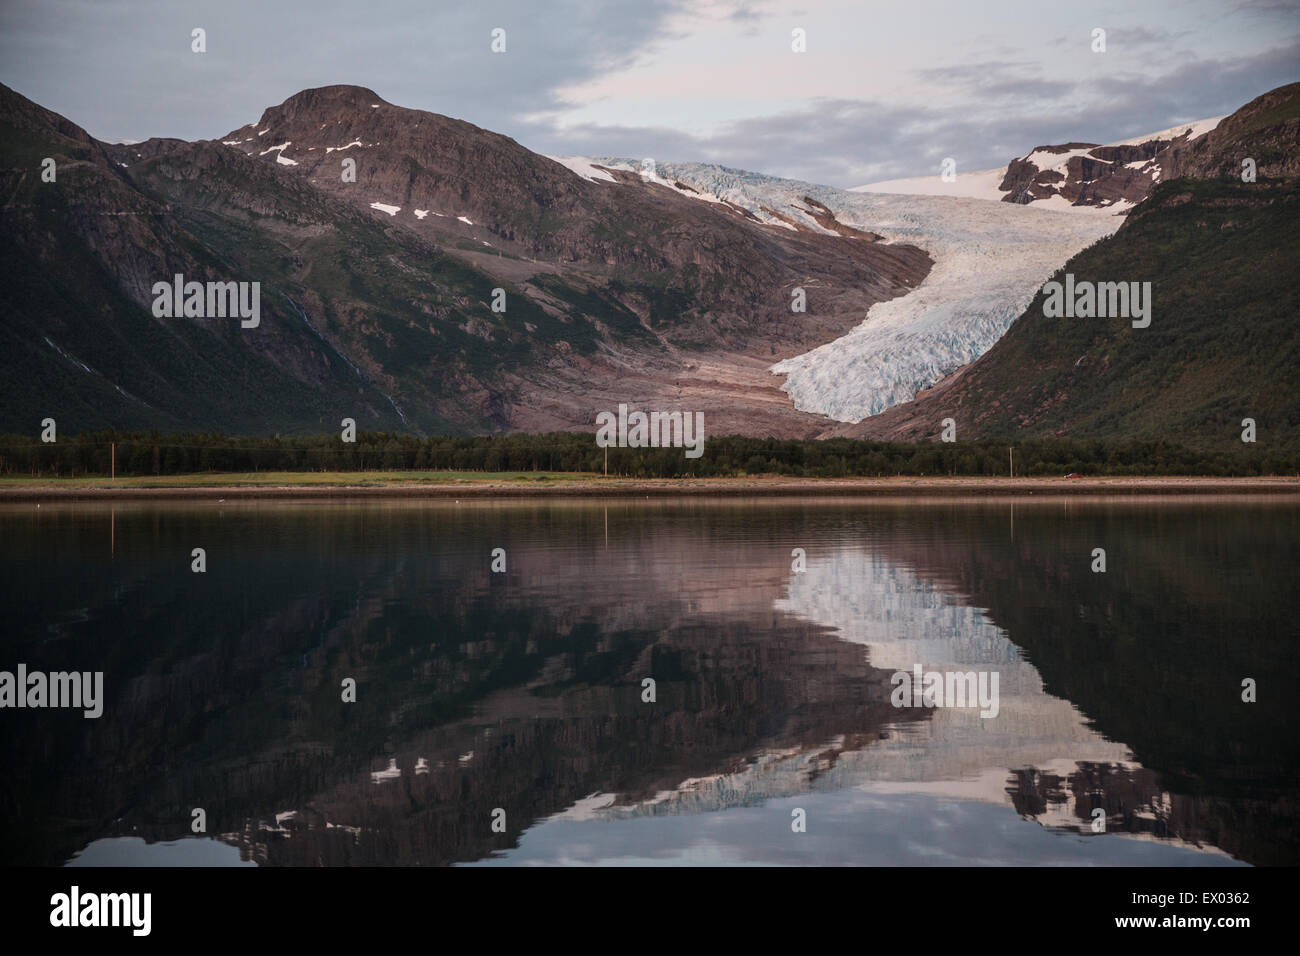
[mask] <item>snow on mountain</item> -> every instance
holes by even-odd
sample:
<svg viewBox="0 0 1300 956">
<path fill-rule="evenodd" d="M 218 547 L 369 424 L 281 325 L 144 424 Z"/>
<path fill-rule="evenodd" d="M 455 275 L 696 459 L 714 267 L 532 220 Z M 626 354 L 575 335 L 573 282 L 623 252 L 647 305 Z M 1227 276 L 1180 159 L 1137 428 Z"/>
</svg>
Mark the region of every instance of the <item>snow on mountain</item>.
<svg viewBox="0 0 1300 956">
<path fill-rule="evenodd" d="M 1223 117 L 1195 121 L 1105 145 L 1082 143 L 1038 147 L 1004 167 L 958 174 L 954 182 L 945 182 L 939 174 L 879 182 L 851 188 L 851 192 L 948 196 L 1023 203 L 1046 203 L 1050 208 L 1083 211 L 1099 207 L 1115 212 L 1131 208 L 1159 177 L 1142 174 L 1150 173 L 1158 150 L 1178 139 L 1189 141 L 1215 128 Z M 1097 181 L 1120 175 L 1124 184 L 1103 190 L 1095 188 Z M 1138 149 L 1123 150 L 1119 147 L 1142 147 L 1141 162 L 1132 162 Z"/>
<path fill-rule="evenodd" d="M 1193 139 L 1216 128 L 1226 116 L 1220 116 L 1181 124 L 1157 132 L 1151 133 L 1109 144 L 1113 146 L 1136 145 L 1155 140 L 1171 140 L 1187 135 L 1189 139 Z"/>
<path fill-rule="evenodd" d="M 548 156 L 548 158 L 564 166 L 583 179 L 595 182 L 602 181 L 614 183 L 616 179 L 607 171 L 596 166 L 591 159 L 579 156 Z"/>
<path fill-rule="evenodd" d="M 974 198 L 999 201 L 1005 193 L 998 188 L 1006 173 L 1006 167 L 998 168 L 957 174 L 954 181 L 946 182 L 938 175 L 891 180 L 851 188 L 849 192 L 863 192 L 917 195 L 938 195 L 963 198 Z"/>
<path fill-rule="evenodd" d="M 671 176 L 665 177 L 658 174 L 662 167 L 646 166 L 627 159 L 609 157 L 587 162 L 597 162 L 601 167 L 636 174 L 642 182 L 656 184 L 693 199 L 717 204 L 723 202 L 720 198 L 710 193 L 689 186 L 675 179 Z M 772 225 L 789 226 L 785 223 L 772 222 Z"/>
<path fill-rule="evenodd" d="M 1054 271 L 1080 250 L 1116 230 L 1123 220 L 1111 210 L 1059 211 L 969 198 L 853 192 L 709 165 L 662 163 L 660 172 L 746 209 L 765 221 L 776 222 L 776 213 L 814 231 L 827 232 L 809 216 L 802 198 L 807 196 L 829 208 L 840 223 L 882 235 L 888 241 L 909 243 L 929 251 L 936 265 L 918 288 L 906 295 L 874 306 L 859 326 L 837 340 L 772 366 L 772 372 L 788 376 L 783 387 L 797 408 L 851 423 L 912 398 L 992 347 Z M 816 292 L 810 289 L 810 309 L 815 308 Z"/>
</svg>

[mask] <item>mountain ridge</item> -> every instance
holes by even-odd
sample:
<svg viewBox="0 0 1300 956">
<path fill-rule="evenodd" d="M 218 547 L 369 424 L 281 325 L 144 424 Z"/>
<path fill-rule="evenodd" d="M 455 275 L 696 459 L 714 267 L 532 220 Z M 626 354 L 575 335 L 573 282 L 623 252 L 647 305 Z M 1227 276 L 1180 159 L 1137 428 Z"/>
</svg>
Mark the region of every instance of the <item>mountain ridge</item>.
<svg viewBox="0 0 1300 956">
<path fill-rule="evenodd" d="M 915 405 L 951 388 L 1013 326 L 1050 272 L 1112 232 L 1148 235 L 1182 202 L 1206 203 L 1223 236 L 1243 222 L 1212 210 L 1229 206 L 1255 216 L 1289 249 L 1264 195 L 1291 202 L 1269 184 L 1296 174 L 1297 83 L 1262 95 L 1197 136 L 1195 123 L 1165 131 L 1179 135 L 1100 147 L 1079 143 L 1030 150 L 998 185 L 1027 174 L 1028 204 L 984 202 L 842 191 L 708 165 L 544 157 L 473 123 L 393 105 L 365 86 L 335 85 L 300 91 L 221 139 L 108 144 L 7 88 L 0 88 L 0 164 L 6 249 L 5 360 L 0 405 L 16 421 L 57 413 L 73 427 L 215 428 L 256 432 L 320 430 L 347 416 L 369 429 L 458 433 L 590 429 L 596 411 L 623 404 L 705 411 L 712 431 L 787 437 L 848 434 L 928 437 Z M 155 320 L 148 312 L 155 283 L 181 273 L 196 280 L 260 279 L 266 299 L 263 326 L 252 336 L 224 320 Z M 1243 150 L 1256 153 L 1263 192 L 1162 188 L 1176 177 L 1147 169 L 1155 200 L 1115 217 L 1131 200 L 1117 197 L 1153 162 L 1196 182 L 1237 175 Z M 42 187 L 35 171 L 53 153 L 64 189 Z M 1075 214 L 1010 211 L 1064 201 L 1077 186 Z M 1064 168 L 1060 182 L 1041 182 L 1044 163 Z M 798 288 L 808 296 L 806 313 L 790 308 Z M 962 426 L 995 427 L 987 414 Z M 826 425 L 829 416 L 860 425 Z"/>
<path fill-rule="evenodd" d="M 16 419 L 61 417 L 68 427 L 192 427 L 253 431 L 318 431 L 351 416 L 360 427 L 452 433 L 589 428 L 598 409 L 629 403 L 704 411 L 717 429 L 809 436 L 821 426 L 815 416 L 796 410 L 762 369 L 774 356 L 834 338 L 874 302 L 906 292 L 930 269 L 930 257 L 914 247 L 768 226 L 725 206 L 699 203 L 632 174 L 620 174 L 617 196 L 507 139 L 458 120 L 393 106 L 363 87 L 333 86 L 299 93 L 221 141 L 154 139 L 134 144 L 103 144 L 6 88 L 2 112 L 22 120 L 6 125 L 0 156 L 7 186 L 4 226 L 16 244 L 13 267 L 74 287 L 53 247 L 31 262 L 39 236 L 66 227 L 65 245 L 84 250 L 104 277 L 72 310 L 51 347 L 39 332 L 53 292 L 11 276 L 21 295 L 6 303 L 6 333 L 16 338 L 0 406 Z M 146 389 L 149 414 L 133 403 L 73 400 L 101 330 L 86 318 L 93 304 L 124 295 L 110 325 L 132 340 L 176 333 L 198 337 L 183 365 L 147 372 L 156 350 L 131 350 L 103 371 L 100 393 L 128 390 L 139 377 L 174 383 L 170 393 Z M 147 313 L 153 285 L 180 272 L 199 281 L 261 280 L 266 315 L 254 332 L 203 320 L 155 320 Z M 58 185 L 38 182 L 39 159 L 52 151 L 90 164 L 114 184 L 92 197 L 103 215 L 54 223 Z M 228 359 L 226 370 L 201 372 L 227 408 L 175 393 L 216 352 Z M 286 400 L 238 399 L 228 381 L 235 366 Z M 792 319 L 788 291 L 799 283 L 822 286 L 808 310 Z M 143 230 L 102 230 L 133 204 L 152 226 Z M 345 182 L 334 163 L 338 151 L 357 155 L 357 183 Z M 31 357 L 40 358 L 47 387 L 32 388 Z M 76 132 L 71 144 L 52 144 L 60 127 Z M 203 334 L 226 338 L 221 349 L 201 344 Z M 505 313 L 491 307 L 504 294 Z"/>
<path fill-rule="evenodd" d="M 1216 128 L 1225 117 L 1216 117 L 1182 124 L 1108 144 L 1073 142 L 1037 146 L 1022 156 L 1014 158 L 1005 166 L 958 174 L 949 182 L 938 176 L 895 179 L 854 187 L 848 191 L 959 196 L 1022 204 L 1040 203 L 1049 208 L 1075 211 L 1126 210 L 1142 200 L 1162 175 L 1161 161 L 1171 162 L 1176 152 Z"/>
</svg>

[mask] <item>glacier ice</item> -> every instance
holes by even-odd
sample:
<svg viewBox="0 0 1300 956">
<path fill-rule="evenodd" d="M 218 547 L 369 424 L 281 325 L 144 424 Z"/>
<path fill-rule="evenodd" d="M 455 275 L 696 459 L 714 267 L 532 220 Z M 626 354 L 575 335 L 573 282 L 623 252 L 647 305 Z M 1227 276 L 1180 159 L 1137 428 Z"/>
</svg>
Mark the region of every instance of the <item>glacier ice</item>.
<svg viewBox="0 0 1300 956">
<path fill-rule="evenodd" d="M 953 371 L 983 355 L 1003 335 L 1045 281 L 1074 254 L 1118 229 L 1124 219 L 1112 210 L 1077 207 L 1065 212 L 971 198 L 854 192 L 712 165 L 693 163 L 659 163 L 660 170 L 668 176 L 743 207 L 766 221 L 777 222 L 763 207 L 779 212 L 816 231 L 828 233 L 801 209 L 804 195 L 830 208 L 841 223 L 882 235 L 887 241 L 913 244 L 930 252 L 936 264 L 920 286 L 904 296 L 873 306 L 859 325 L 835 341 L 773 365 L 771 371 L 787 376 L 783 387 L 797 408 L 852 423 L 911 399 Z"/>
</svg>

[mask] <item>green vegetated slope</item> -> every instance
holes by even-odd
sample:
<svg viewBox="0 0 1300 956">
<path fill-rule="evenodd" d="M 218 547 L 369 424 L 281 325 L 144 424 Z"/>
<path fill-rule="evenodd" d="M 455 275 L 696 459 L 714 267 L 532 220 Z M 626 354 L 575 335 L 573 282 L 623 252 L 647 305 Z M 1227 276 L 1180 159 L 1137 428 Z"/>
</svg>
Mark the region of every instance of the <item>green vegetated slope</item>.
<svg viewBox="0 0 1300 956">
<path fill-rule="evenodd" d="M 1060 282 L 1068 272 L 1078 281 L 1151 281 L 1151 326 L 1137 329 L 1125 318 L 1046 318 L 1041 293 L 1005 336 L 955 387 L 948 404 L 983 437 L 1006 435 L 1167 440 L 1204 448 L 1240 441 L 1243 417 L 1256 419 L 1259 443 L 1292 447 L 1300 440 L 1300 340 L 1300 284 L 1295 277 L 1300 247 L 1300 186 L 1183 179 L 1160 185 L 1119 232 L 1076 255 L 1053 278 Z"/>
</svg>

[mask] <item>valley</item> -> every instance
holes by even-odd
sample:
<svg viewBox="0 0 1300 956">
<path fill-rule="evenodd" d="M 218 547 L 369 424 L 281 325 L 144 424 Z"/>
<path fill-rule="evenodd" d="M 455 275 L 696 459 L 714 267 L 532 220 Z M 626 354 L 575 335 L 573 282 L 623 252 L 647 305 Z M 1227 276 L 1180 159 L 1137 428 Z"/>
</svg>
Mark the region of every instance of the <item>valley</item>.
<svg viewBox="0 0 1300 956">
<path fill-rule="evenodd" d="M 936 429 L 936 397 L 1006 352 L 994 349 L 1066 263 L 1103 242 L 1121 242 L 1147 191 L 1173 189 L 1172 170 L 1223 176 L 1222 149 L 1259 145 L 1266 181 L 1290 174 L 1284 145 L 1295 138 L 1295 88 L 1274 91 L 1240 113 L 1102 147 L 1076 143 L 1037 147 L 1004 169 L 842 190 L 713 165 L 537 155 L 508 138 L 444 116 L 396 106 L 363 87 L 333 86 L 303 91 L 217 140 L 106 144 L 8 89 L 0 91 L 6 119 L 0 138 L 7 282 L 0 401 L 10 431 L 49 416 L 67 430 L 142 427 L 310 435 L 348 416 L 361 428 L 427 435 L 590 430 L 597 410 L 620 405 L 705 414 L 712 433 L 795 438 L 841 435 L 925 440 Z M 263 317 L 236 323 L 222 316 L 153 317 L 153 287 L 179 273 L 201 283 L 259 283 Z M 962 439 L 1006 433 L 1014 420 L 991 412 L 1005 402 L 984 397 L 979 413 L 958 413 Z M 59 184 L 39 182 L 35 157 L 54 156 Z M 1145 272 L 1096 279 L 1149 280 L 1167 265 L 1157 261 Z M 1170 283 L 1155 282 L 1158 307 L 1172 311 Z M 1045 434 L 1076 435 L 1066 423 Z"/>
</svg>

